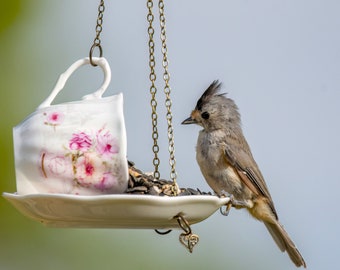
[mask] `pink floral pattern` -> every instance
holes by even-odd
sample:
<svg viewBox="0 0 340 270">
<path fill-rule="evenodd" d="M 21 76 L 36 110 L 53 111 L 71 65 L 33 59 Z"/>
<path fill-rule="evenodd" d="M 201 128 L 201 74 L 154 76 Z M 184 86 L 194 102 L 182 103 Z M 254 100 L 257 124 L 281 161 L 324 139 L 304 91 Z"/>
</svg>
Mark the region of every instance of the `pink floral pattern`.
<svg viewBox="0 0 340 270">
<path fill-rule="evenodd" d="M 116 186 L 118 182 L 116 176 L 108 172 L 107 172 L 103 174 L 103 176 L 100 181 L 96 184 L 95 185 L 96 188 L 102 191 L 105 191 L 108 187 L 112 186 Z"/>
<path fill-rule="evenodd" d="M 54 128 L 59 125 L 64 121 L 64 114 L 60 112 L 52 112 L 50 113 L 44 113 L 45 119 L 44 124 L 47 125 L 54 127 Z"/>
<path fill-rule="evenodd" d="M 79 132 L 81 133 L 74 133 L 71 138 L 69 144 L 69 148 L 72 150 L 78 150 L 84 152 L 88 151 L 89 149 L 92 145 L 92 140 L 89 135 L 84 132 Z"/>
<path fill-rule="evenodd" d="M 96 149 L 99 154 L 105 157 L 110 158 L 112 157 L 112 155 L 119 153 L 119 147 L 116 141 L 109 132 L 110 131 L 100 130 L 99 130 L 96 136 L 97 140 L 97 144 Z"/>
<path fill-rule="evenodd" d="M 117 140 L 112 135 L 109 130 L 104 127 L 93 133 L 86 131 L 80 131 L 71 135 L 66 146 L 64 146 L 65 154 L 52 154 L 47 151 L 43 151 L 41 155 L 40 167 L 44 178 L 57 177 L 73 181 L 75 187 L 91 188 L 102 192 L 106 192 L 118 185 L 120 174 L 118 169 L 117 171 L 117 166 L 113 166 L 120 149 Z"/>
</svg>

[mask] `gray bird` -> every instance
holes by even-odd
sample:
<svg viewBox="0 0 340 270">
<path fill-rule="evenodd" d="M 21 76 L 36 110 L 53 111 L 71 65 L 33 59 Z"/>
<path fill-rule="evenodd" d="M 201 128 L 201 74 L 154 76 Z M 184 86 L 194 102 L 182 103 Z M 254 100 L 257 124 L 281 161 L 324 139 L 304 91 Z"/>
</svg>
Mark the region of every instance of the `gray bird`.
<svg viewBox="0 0 340 270">
<path fill-rule="evenodd" d="M 217 195 L 222 196 L 226 193 L 232 195 L 232 203 L 235 208 L 246 208 L 253 217 L 263 222 L 276 243 L 282 252 L 286 251 L 291 259 L 297 267 L 302 266 L 306 268 L 306 263 L 298 250 L 279 221 L 277 213 L 275 209 L 274 204 L 263 177 L 254 159 L 249 146 L 242 132 L 240 115 L 237 107 L 234 101 L 223 94 L 218 93 L 221 88 L 221 84 L 216 79 L 207 89 L 199 99 L 195 108 L 192 112 L 190 117 L 183 121 L 182 124 L 197 124 L 204 127 L 199 133 L 196 150 L 196 158 L 202 173 L 207 182 Z"/>
</svg>

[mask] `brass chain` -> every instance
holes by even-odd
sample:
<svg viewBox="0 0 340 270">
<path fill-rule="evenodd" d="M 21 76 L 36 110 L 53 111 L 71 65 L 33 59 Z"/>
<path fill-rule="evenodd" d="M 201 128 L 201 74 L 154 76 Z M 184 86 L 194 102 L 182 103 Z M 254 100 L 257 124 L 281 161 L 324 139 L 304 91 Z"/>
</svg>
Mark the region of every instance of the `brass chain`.
<svg viewBox="0 0 340 270">
<path fill-rule="evenodd" d="M 168 149 L 170 154 L 169 163 L 171 167 L 170 177 L 173 183 L 172 192 L 174 195 L 178 195 L 177 175 L 175 167 L 176 166 L 174 140 L 174 132 L 172 122 L 172 114 L 171 109 L 172 103 L 170 95 L 171 93 L 171 89 L 169 84 L 170 76 L 168 69 L 168 62 L 166 38 L 166 23 L 164 11 L 164 0 L 159 0 L 158 4 L 160 25 L 161 32 L 160 36 L 162 44 L 161 52 L 163 56 L 162 64 L 163 70 L 164 68 L 163 79 L 165 84 L 164 91 L 166 97 L 165 104 L 167 110 L 166 117 L 168 129 L 168 141 L 169 145 Z M 156 78 L 155 69 L 155 60 L 154 51 L 155 45 L 154 38 L 154 28 L 153 26 L 154 16 L 152 12 L 153 4 L 153 0 L 147 0 L 147 4 L 148 12 L 147 19 L 149 23 L 148 31 L 149 37 L 149 61 L 150 73 L 149 78 L 151 82 L 150 90 L 151 96 L 151 104 L 152 112 L 151 116 L 152 122 L 152 138 L 154 143 L 153 148 L 154 157 L 153 161 L 154 169 L 154 178 L 159 179 L 160 175 L 159 168 L 160 160 L 158 156 L 159 151 L 158 140 L 158 134 L 157 121 L 158 117 L 157 112 L 157 102 L 156 97 L 157 89 L 155 85 Z"/>
<path fill-rule="evenodd" d="M 101 43 L 100 35 L 102 31 L 103 19 L 103 15 L 105 8 L 104 4 L 104 0 L 101 0 L 99 5 L 98 8 L 98 15 L 96 25 L 95 31 L 96 29 L 96 35 L 92 45 L 90 49 L 89 56 L 90 62 L 92 66 L 98 66 L 92 61 L 93 53 L 94 49 L 98 46 L 100 58 L 103 54 Z"/>
<path fill-rule="evenodd" d="M 153 24 L 154 16 L 152 12 L 153 4 L 153 0 L 148 0 L 147 3 L 148 12 L 147 16 L 147 20 L 149 23 L 148 31 L 149 37 L 149 43 L 148 41 L 149 49 L 149 61 L 150 73 L 149 78 L 151 82 L 150 90 L 151 96 L 151 105 L 152 111 L 151 115 L 152 123 L 152 133 L 153 145 L 152 149 L 154 154 L 153 162 L 154 168 L 154 178 L 158 180 L 160 179 L 160 174 L 159 170 L 160 160 L 158 156 L 159 151 L 158 140 L 158 131 L 157 122 L 158 118 L 157 111 L 157 102 L 156 97 L 157 89 L 155 85 L 156 78 L 155 69 L 156 62 L 155 61 L 154 51 L 155 45 L 153 37 L 154 37 L 154 31 Z"/>
<path fill-rule="evenodd" d="M 172 103 L 170 95 L 171 93 L 171 89 L 169 84 L 170 76 L 168 71 L 168 67 L 169 63 L 167 54 L 168 52 L 166 40 L 167 39 L 166 32 L 166 22 L 164 10 L 164 0 L 159 0 L 158 4 L 159 10 L 159 15 L 161 32 L 160 36 L 162 44 L 161 50 L 163 55 L 163 59 L 162 64 L 164 70 L 163 77 L 164 83 L 165 81 L 164 92 L 166 97 L 165 104 L 167 111 L 166 115 L 168 130 L 168 144 L 169 142 L 168 148 L 170 156 L 169 163 L 171 167 L 170 178 L 173 183 L 173 188 L 172 190 L 175 196 L 178 194 L 178 187 L 176 179 L 177 179 L 176 166 L 175 152 L 174 139 L 174 131 L 172 121 L 173 118 L 171 109 Z"/>
</svg>

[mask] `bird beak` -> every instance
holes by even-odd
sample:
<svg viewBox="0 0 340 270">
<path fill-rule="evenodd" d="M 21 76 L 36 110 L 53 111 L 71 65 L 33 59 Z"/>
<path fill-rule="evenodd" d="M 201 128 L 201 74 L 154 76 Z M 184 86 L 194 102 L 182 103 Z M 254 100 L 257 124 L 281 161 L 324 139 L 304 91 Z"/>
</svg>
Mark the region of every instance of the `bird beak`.
<svg viewBox="0 0 340 270">
<path fill-rule="evenodd" d="M 182 122 L 181 124 L 185 125 L 192 124 L 197 124 L 197 121 L 190 116 L 191 117 L 189 117 Z"/>
</svg>

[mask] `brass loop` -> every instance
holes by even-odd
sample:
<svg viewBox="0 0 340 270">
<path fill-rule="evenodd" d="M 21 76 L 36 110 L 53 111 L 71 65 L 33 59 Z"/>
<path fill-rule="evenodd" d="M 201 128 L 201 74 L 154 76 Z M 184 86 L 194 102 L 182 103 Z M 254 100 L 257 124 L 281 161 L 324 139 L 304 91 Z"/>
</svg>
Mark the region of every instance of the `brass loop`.
<svg viewBox="0 0 340 270">
<path fill-rule="evenodd" d="M 184 218 L 182 213 L 180 213 L 173 217 L 176 218 L 179 225 L 187 235 L 190 234 L 191 234 L 191 228 L 187 220 Z"/>
<path fill-rule="evenodd" d="M 152 14 L 148 14 L 147 17 L 147 21 L 149 22 L 153 21 L 154 17 L 154 15 Z M 152 28 L 148 29 L 150 31 L 154 31 L 154 29 L 150 29 Z M 151 7 L 152 9 L 152 6 Z"/>
<path fill-rule="evenodd" d="M 159 167 L 155 166 L 156 170 L 154 172 L 154 178 L 156 179 L 160 179 L 160 174 L 158 170 L 158 168 Z"/>
<path fill-rule="evenodd" d="M 157 133 L 153 133 L 152 136 L 153 139 L 158 139 L 159 135 Z M 155 150 L 153 151 L 158 151 L 159 150 L 159 146 L 157 145 L 153 145 L 153 147 L 151 147 Z"/>
<path fill-rule="evenodd" d="M 153 164 L 157 169 L 159 167 L 160 163 L 160 162 L 159 158 L 154 158 L 153 160 Z M 157 177 L 156 179 L 158 179 Z"/>
<path fill-rule="evenodd" d="M 152 104 L 150 105 L 154 107 L 157 106 L 157 101 L 155 100 L 152 100 L 150 103 Z M 152 119 L 157 120 L 156 116 L 154 113 L 152 116 Z"/>
<path fill-rule="evenodd" d="M 100 13 L 101 15 L 97 16 L 101 18 L 102 18 L 103 15 L 101 14 L 103 13 L 105 9 L 104 2 L 105 1 L 101 1 L 101 3 L 98 8 L 99 15 Z"/>
<path fill-rule="evenodd" d="M 147 7 L 149 8 L 153 8 L 153 1 L 148 0 L 147 3 Z"/>
<path fill-rule="evenodd" d="M 176 177 L 176 175 L 177 177 L 176 172 L 171 172 L 171 177 Z"/>
<path fill-rule="evenodd" d="M 99 51 L 99 57 L 102 57 L 103 55 L 103 51 L 101 45 L 99 44 L 94 43 L 91 47 L 89 54 L 89 56 L 90 64 L 95 67 L 96 66 L 98 65 L 94 63 L 93 60 L 93 53 L 96 47 L 98 47 Z"/>
<path fill-rule="evenodd" d="M 172 101 L 170 100 L 166 100 L 165 103 L 166 106 L 171 106 L 172 105 Z M 172 118 L 172 115 L 171 114 L 167 114 L 168 119 L 169 118 Z"/>
<path fill-rule="evenodd" d="M 150 75 L 149 77 L 151 81 L 155 81 L 156 79 L 156 74 L 150 74 Z M 157 91 L 155 87 L 156 86 L 152 86 L 150 89 L 151 94 L 155 93 Z M 150 68 L 154 69 L 155 65 L 154 61 L 153 63 L 150 63 Z"/>
</svg>

